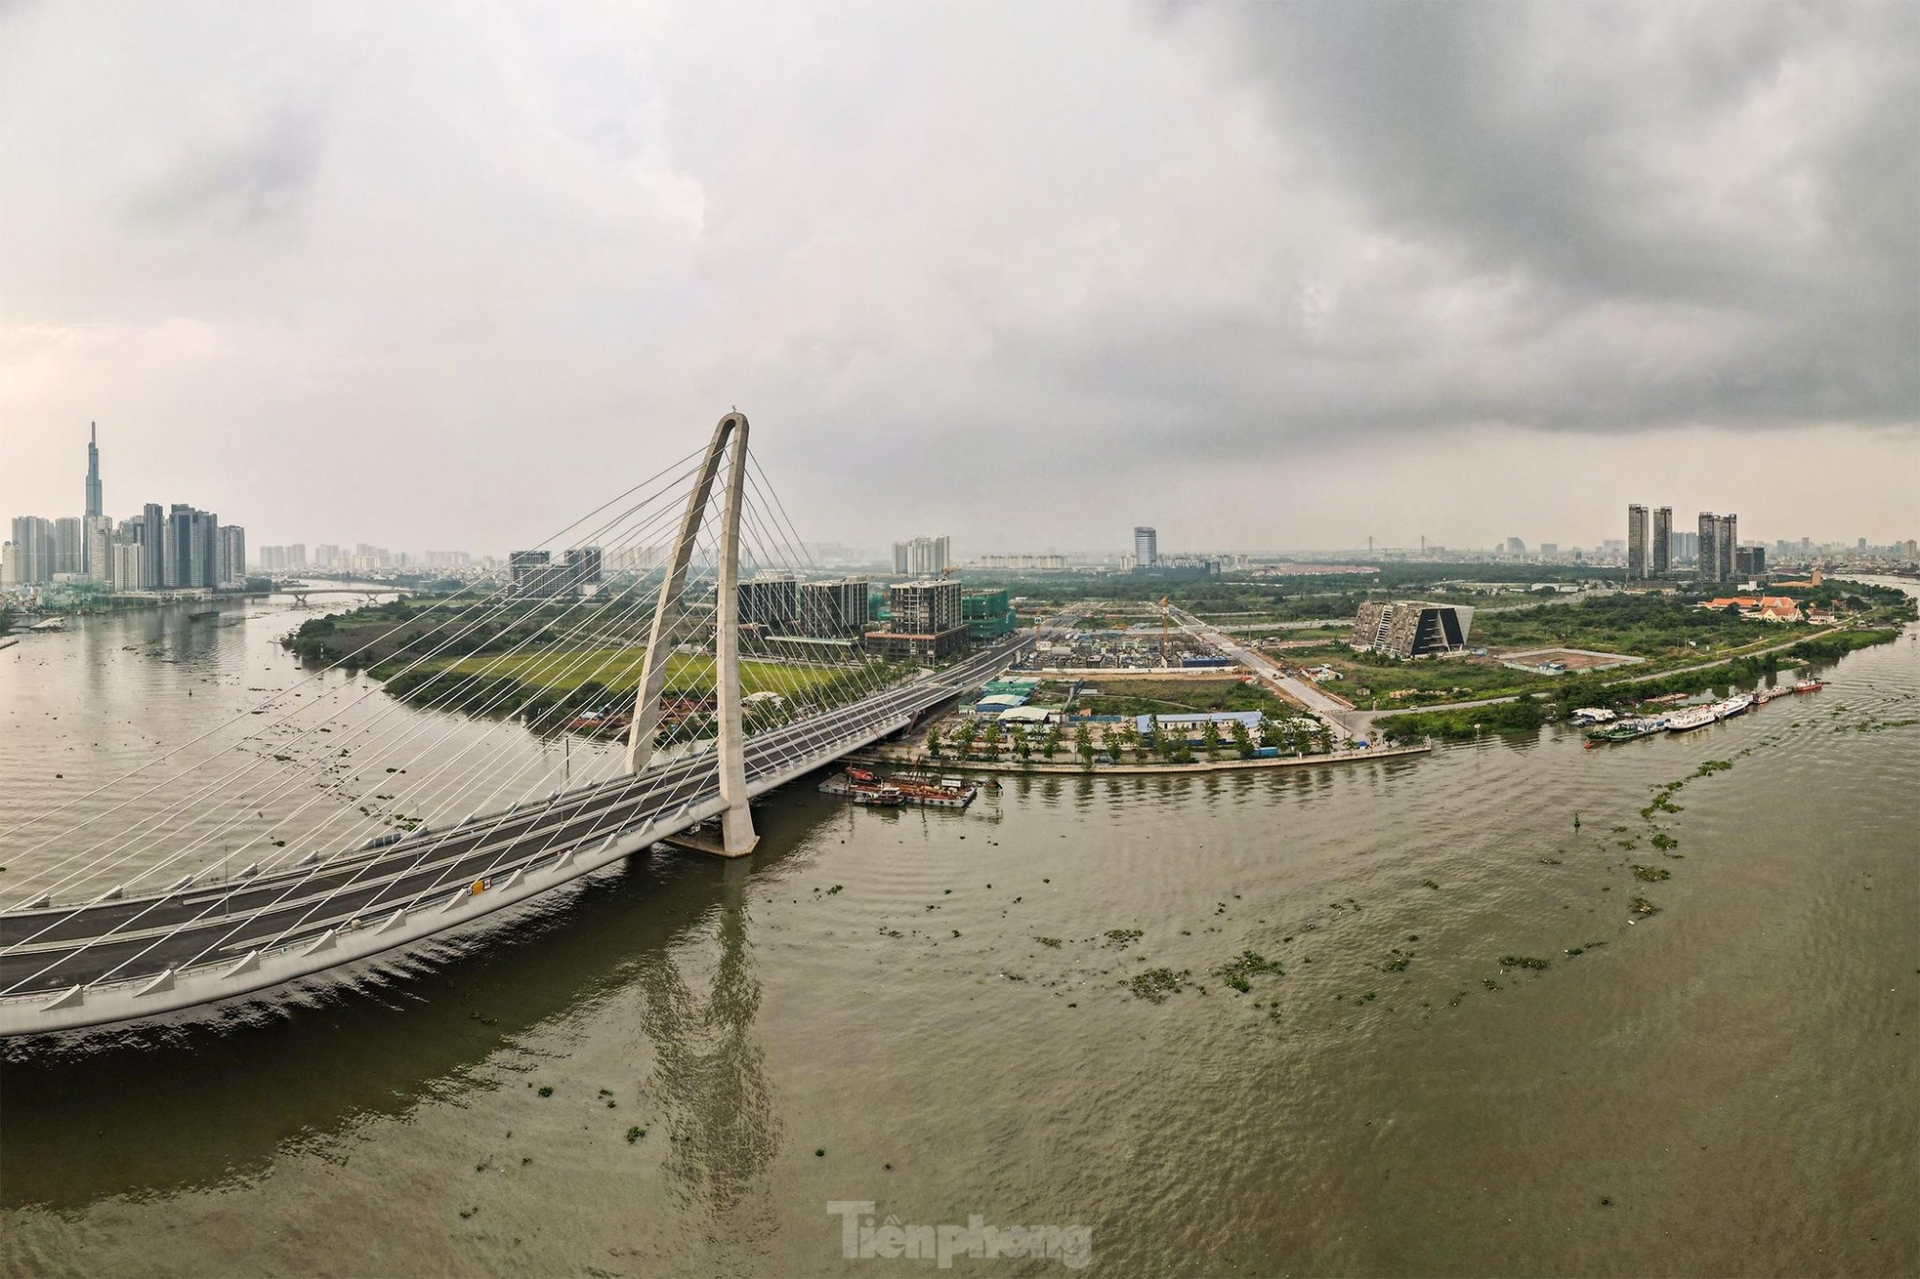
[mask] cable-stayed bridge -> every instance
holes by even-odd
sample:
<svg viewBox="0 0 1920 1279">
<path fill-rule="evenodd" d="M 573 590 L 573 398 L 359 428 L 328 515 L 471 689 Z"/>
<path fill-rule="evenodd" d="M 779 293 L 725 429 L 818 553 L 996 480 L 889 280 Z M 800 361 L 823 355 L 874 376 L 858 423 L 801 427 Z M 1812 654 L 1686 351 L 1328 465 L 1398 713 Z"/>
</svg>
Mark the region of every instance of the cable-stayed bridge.
<svg viewBox="0 0 1920 1279">
<path fill-rule="evenodd" d="M 703 822 L 718 821 L 720 853 L 744 856 L 755 844 L 749 800 L 903 728 L 1007 666 L 1031 640 L 1018 634 L 936 670 L 885 663 L 850 642 L 867 619 L 776 607 L 811 575 L 798 537 L 748 451 L 746 418 L 729 413 L 707 445 L 550 540 L 563 558 L 525 558 L 512 579 L 490 582 L 397 623 L 328 670 L 377 657 L 382 683 L 312 674 L 218 731 L 181 745 L 78 802 L 0 833 L 0 848 L 24 874 L 0 913 L 0 1035 L 44 1033 L 135 1019 L 243 995 L 415 944 L 555 888 Z M 582 698 L 621 700 L 625 750 L 584 758 L 580 783 L 496 761 L 533 723 L 563 721 Z M 638 562 L 592 594 L 579 589 L 600 562 Z M 841 633 L 781 643 L 784 625 Z M 591 711 L 598 722 L 618 722 L 604 704 Z"/>
</svg>

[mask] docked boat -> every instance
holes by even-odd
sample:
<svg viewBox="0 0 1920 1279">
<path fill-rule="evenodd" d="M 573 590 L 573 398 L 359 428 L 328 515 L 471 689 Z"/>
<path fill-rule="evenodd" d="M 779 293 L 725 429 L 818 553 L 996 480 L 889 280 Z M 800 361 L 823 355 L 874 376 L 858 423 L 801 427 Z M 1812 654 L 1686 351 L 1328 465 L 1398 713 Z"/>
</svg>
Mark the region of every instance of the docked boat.
<svg viewBox="0 0 1920 1279">
<path fill-rule="evenodd" d="M 1666 722 L 1666 730 L 1670 732 L 1684 732 L 1711 725 L 1719 720 L 1714 704 L 1687 708 L 1669 717 Z"/>
<path fill-rule="evenodd" d="M 1823 682 L 1817 679 L 1806 679 L 1795 684 L 1793 690 L 1796 694 L 1816 691 L 1823 687 Z"/>
<path fill-rule="evenodd" d="M 851 766 L 843 773 L 827 779 L 820 788 L 823 793 L 839 795 L 850 799 L 857 804 L 872 806 L 892 806 L 909 805 L 957 808 L 966 808 L 978 794 L 975 789 L 956 778 L 938 779 L 923 774 L 905 774 L 895 777 L 885 777 L 863 768 Z"/>
<path fill-rule="evenodd" d="M 905 803 L 937 807 L 966 808 L 976 796 L 976 790 L 958 777 L 938 778 L 925 774 L 903 773 L 884 780 L 899 790 Z"/>
<path fill-rule="evenodd" d="M 1605 708 L 1580 708 L 1572 712 L 1571 719 L 1577 725 L 1594 725 L 1609 724 L 1618 718 L 1616 712 Z"/>
<path fill-rule="evenodd" d="M 1591 730 L 1587 735 L 1591 742 L 1616 742 L 1632 740 L 1660 732 L 1667 726 L 1667 720 L 1662 717 L 1630 717 L 1604 727 Z"/>
<path fill-rule="evenodd" d="M 904 803 L 903 798 L 898 788 L 881 782 L 855 780 L 852 774 L 859 770 L 850 770 L 846 773 L 837 774 L 820 785 L 821 792 L 847 798 L 857 805 L 894 807 Z"/>
<path fill-rule="evenodd" d="M 1753 697 L 1747 694 L 1737 694 L 1714 704 L 1715 720 L 1724 720 L 1744 713 L 1753 705 Z"/>
</svg>

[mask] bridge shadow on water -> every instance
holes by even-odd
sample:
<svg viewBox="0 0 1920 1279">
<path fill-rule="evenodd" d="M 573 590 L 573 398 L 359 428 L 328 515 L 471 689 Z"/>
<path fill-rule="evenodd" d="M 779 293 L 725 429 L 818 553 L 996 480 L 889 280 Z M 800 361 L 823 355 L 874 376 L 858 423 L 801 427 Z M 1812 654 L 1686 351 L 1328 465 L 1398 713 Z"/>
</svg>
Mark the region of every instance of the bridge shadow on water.
<svg viewBox="0 0 1920 1279">
<path fill-rule="evenodd" d="M 526 1059 L 524 1045 L 535 1032 L 633 990 L 643 998 L 642 1026 L 655 1063 L 641 1090 L 670 1115 L 676 1138 L 666 1167 L 719 1207 L 731 1202 L 764 1169 L 780 1134 L 754 1028 L 760 1001 L 746 906 L 749 882 L 788 860 L 830 811 L 790 794 L 755 811 L 763 838 L 753 857 L 736 862 L 656 848 L 446 940 L 424 954 L 366 962 L 349 971 L 256 997 L 125 1027 L 8 1042 L 0 1066 L 0 1211 L 32 1207 L 67 1213 L 115 1196 L 143 1199 L 250 1181 L 286 1151 L 326 1151 L 368 1121 L 402 1117 L 420 1104 L 498 1088 L 503 1056 Z M 718 971 L 698 996 L 683 977 L 675 949 L 700 936 L 719 943 Z"/>
</svg>

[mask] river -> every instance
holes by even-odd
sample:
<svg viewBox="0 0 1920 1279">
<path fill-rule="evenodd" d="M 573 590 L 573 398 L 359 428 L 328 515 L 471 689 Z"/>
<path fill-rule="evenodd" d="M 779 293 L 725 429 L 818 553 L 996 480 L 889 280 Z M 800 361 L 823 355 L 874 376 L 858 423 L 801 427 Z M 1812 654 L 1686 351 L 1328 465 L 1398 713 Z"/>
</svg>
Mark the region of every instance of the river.
<svg viewBox="0 0 1920 1279">
<path fill-rule="evenodd" d="M 1088 1251 L 1050 1260 L 959 1257 L 954 1270 L 985 1274 L 1913 1274 L 1920 1264 L 1920 961 L 1920 644 L 1914 629 L 1825 669 L 1828 685 L 1709 729 L 1590 751 L 1568 730 L 1445 748 L 1424 759 L 1210 777 L 1016 780 L 965 812 L 856 810 L 799 785 L 755 810 L 763 842 L 748 864 L 658 851 L 413 958 L 272 999 L 64 1044 L 10 1044 L 0 1082 L 0 1271 L 35 1274 L 884 1274 L 932 1272 L 933 1260 L 843 1257 L 841 1202 L 871 1202 L 876 1226 L 1050 1226 Z M 257 602 L 194 622 L 183 609 L 95 618 L 0 651 L 0 830 L 87 794 L 141 757 L 304 677 L 275 642 L 304 615 Z M 507 726 L 502 753 L 546 769 L 605 767 Z M 54 852 L 0 835 L 0 890 Z M 1218 971 L 1249 950 L 1284 973 L 1247 970 L 1238 994 Z M 1666 812 L 1642 813 L 1661 785 L 1685 778 Z"/>
</svg>

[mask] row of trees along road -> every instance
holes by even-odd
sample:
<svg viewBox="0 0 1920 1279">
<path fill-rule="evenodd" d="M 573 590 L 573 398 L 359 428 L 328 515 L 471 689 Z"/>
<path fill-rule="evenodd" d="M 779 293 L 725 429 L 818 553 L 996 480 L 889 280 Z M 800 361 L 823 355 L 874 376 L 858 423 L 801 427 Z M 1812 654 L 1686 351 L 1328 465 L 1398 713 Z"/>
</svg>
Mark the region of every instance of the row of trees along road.
<svg viewBox="0 0 1920 1279">
<path fill-rule="evenodd" d="M 999 720 L 968 717 L 950 732 L 937 723 L 929 728 L 923 741 L 930 760 L 949 758 L 999 761 L 1005 752 L 1025 764 L 1037 756 L 1052 764 L 1066 743 L 1061 724 L 1051 722 L 1041 732 L 1031 732 L 1022 724 L 1003 726 Z M 1197 759 L 1186 733 L 1162 732 L 1158 716 L 1149 717 L 1149 732 L 1143 734 L 1135 722 L 1095 725 L 1083 723 L 1073 726 L 1072 755 L 1090 768 L 1098 755 L 1117 762 L 1129 751 L 1137 763 L 1157 757 L 1165 763 L 1192 763 Z M 1325 725 L 1292 718 L 1265 722 L 1260 742 L 1288 754 L 1331 751 L 1331 734 Z M 1206 761 L 1216 760 L 1225 749 L 1241 759 L 1253 758 L 1257 743 L 1245 722 L 1228 720 L 1224 734 L 1220 721 L 1209 720 L 1203 727 L 1200 750 Z"/>
</svg>

